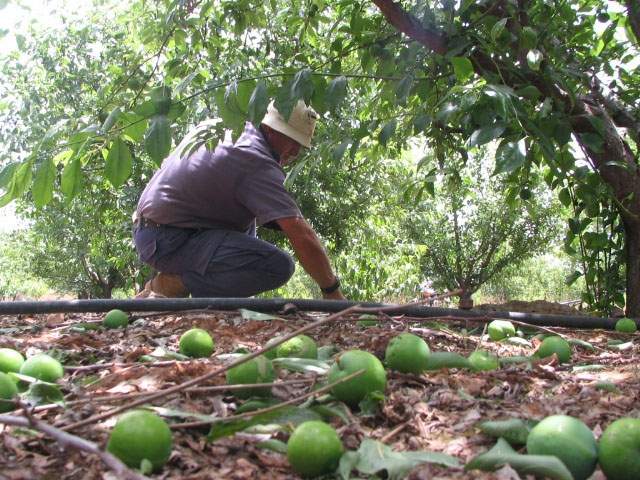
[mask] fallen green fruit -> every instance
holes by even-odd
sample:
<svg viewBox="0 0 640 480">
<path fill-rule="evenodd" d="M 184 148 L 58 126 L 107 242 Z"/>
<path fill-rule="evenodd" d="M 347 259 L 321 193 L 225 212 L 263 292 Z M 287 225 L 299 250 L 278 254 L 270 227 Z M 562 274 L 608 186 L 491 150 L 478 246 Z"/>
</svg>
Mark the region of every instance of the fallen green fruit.
<svg viewBox="0 0 640 480">
<path fill-rule="evenodd" d="M 288 340 L 277 347 L 276 352 L 276 356 L 282 358 L 287 357 L 291 357 L 315 359 L 317 358 L 317 346 L 315 341 L 310 337 L 306 335 L 299 335 Z"/>
<path fill-rule="evenodd" d="M 599 440 L 599 449 L 598 458 L 600 466 L 608 480 L 640 480 L 640 419 L 636 418 L 620 418 L 609 425 L 605 430 Z"/>
<path fill-rule="evenodd" d="M 477 371 L 488 371 L 498 369 L 500 365 L 499 361 L 497 356 L 487 351 L 483 350 L 477 350 L 472 352 L 468 359 L 471 368 Z"/>
<path fill-rule="evenodd" d="M 385 364 L 390 368 L 405 373 L 412 373 L 419 374 L 426 370 L 430 350 L 426 342 L 419 336 L 409 333 L 402 333 L 391 340 L 386 348 L 385 357 Z"/>
<path fill-rule="evenodd" d="M 15 402 L 11 399 L 18 394 L 18 390 L 15 382 L 8 374 L 0 372 L 0 413 L 11 411 L 15 409 Z"/>
<path fill-rule="evenodd" d="M 25 360 L 21 353 L 13 349 L 7 348 L 0 348 L 0 372 L 8 373 L 11 372 L 19 372 L 21 367 Z"/>
<path fill-rule="evenodd" d="M 211 336 L 206 330 L 198 328 L 194 328 L 187 331 L 180 337 L 179 344 L 179 349 L 181 354 L 194 358 L 203 358 L 208 357 L 214 352 L 214 342 Z"/>
<path fill-rule="evenodd" d="M 271 360 L 262 355 L 259 356 L 234 367 L 227 371 L 226 377 L 228 385 L 254 384 L 261 383 L 272 383 L 275 379 L 275 372 Z M 248 398 L 252 396 L 269 396 L 271 393 L 271 387 L 262 387 L 258 388 L 250 388 L 234 390 L 234 394 L 239 398 Z"/>
<path fill-rule="evenodd" d="M 102 322 L 105 327 L 110 329 L 123 328 L 127 326 L 129 321 L 129 318 L 127 314 L 121 310 L 117 309 L 113 309 L 106 314 Z"/>
<path fill-rule="evenodd" d="M 386 373 L 384 367 L 377 357 L 368 352 L 360 350 L 351 350 L 339 355 L 328 373 L 328 382 L 333 383 L 364 368 L 363 373 L 345 382 L 339 384 L 333 387 L 332 393 L 335 397 L 351 406 L 356 406 L 369 394 L 376 391 L 384 392 L 386 385 Z"/>
<path fill-rule="evenodd" d="M 172 447 L 172 433 L 165 421 L 154 413 L 146 410 L 131 410 L 119 417 L 111 433 L 106 449 L 131 468 L 140 468 L 143 460 L 150 462 L 154 470 L 160 470 L 169 458 Z"/>
<path fill-rule="evenodd" d="M 615 330 L 622 333 L 635 333 L 637 330 L 637 326 L 635 321 L 631 319 L 627 318 L 622 318 L 616 322 L 615 326 Z"/>
<path fill-rule="evenodd" d="M 540 358 L 545 358 L 550 356 L 556 354 L 560 363 L 565 363 L 570 361 L 572 353 L 571 347 L 567 341 L 558 336 L 549 336 L 544 339 L 536 352 L 536 356 Z"/>
<path fill-rule="evenodd" d="M 527 452 L 532 455 L 553 455 L 559 458 L 572 474 L 575 480 L 584 480 L 590 477 L 595 469 L 598 456 L 596 441 L 592 432 L 583 422 L 576 418 L 564 415 L 553 415 L 544 419 L 533 428 L 527 438 Z"/>
<path fill-rule="evenodd" d="M 329 425 L 321 421 L 308 421 L 299 425 L 291 435 L 287 444 L 287 457 L 294 471 L 304 478 L 312 478 L 332 473 L 337 467 L 344 450 L 342 443 L 336 431 Z"/>
<path fill-rule="evenodd" d="M 494 320 L 488 324 L 488 333 L 491 340 L 496 341 L 502 340 L 508 337 L 516 336 L 516 330 L 514 326 L 510 321 L 504 320 Z"/>
<path fill-rule="evenodd" d="M 30 376 L 43 381 L 53 383 L 64 376 L 64 371 L 62 366 L 59 361 L 46 354 L 38 354 L 27 359 L 22 366 L 20 370 L 20 374 Z"/>
</svg>

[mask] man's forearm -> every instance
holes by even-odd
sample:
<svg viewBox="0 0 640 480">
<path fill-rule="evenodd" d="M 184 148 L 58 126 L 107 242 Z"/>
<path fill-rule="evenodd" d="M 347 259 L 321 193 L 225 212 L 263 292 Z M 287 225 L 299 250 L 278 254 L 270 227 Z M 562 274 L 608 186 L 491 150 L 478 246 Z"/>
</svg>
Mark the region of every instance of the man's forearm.
<svg viewBox="0 0 640 480">
<path fill-rule="evenodd" d="M 293 249 L 300 263 L 308 274 L 316 281 L 321 288 L 327 288 L 334 284 L 336 278 L 334 274 L 328 257 L 323 247 L 315 233 L 311 230 L 310 232 L 289 239 Z"/>
</svg>

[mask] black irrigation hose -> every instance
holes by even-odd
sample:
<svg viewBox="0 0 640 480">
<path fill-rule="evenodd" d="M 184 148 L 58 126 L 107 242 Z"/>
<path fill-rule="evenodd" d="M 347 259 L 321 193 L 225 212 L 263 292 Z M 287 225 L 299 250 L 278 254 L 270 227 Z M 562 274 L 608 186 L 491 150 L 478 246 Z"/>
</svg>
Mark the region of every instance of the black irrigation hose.
<svg viewBox="0 0 640 480">
<path fill-rule="evenodd" d="M 354 305 L 365 307 L 389 307 L 389 304 L 366 302 L 340 301 L 331 300 L 238 298 L 181 298 L 177 299 L 155 298 L 153 299 L 103 299 L 56 301 L 8 301 L 0 302 L 0 315 L 84 312 L 106 312 L 112 309 L 118 309 L 131 312 L 202 310 L 235 310 L 243 308 L 261 312 L 281 312 L 287 304 L 294 304 L 300 311 L 338 312 Z M 485 317 L 515 320 L 539 326 L 578 328 L 592 329 L 596 328 L 613 329 L 617 319 L 585 316 L 554 315 L 513 312 L 495 312 L 476 310 L 466 310 L 421 306 L 409 306 L 386 312 L 390 314 L 405 314 L 411 316 L 427 318 L 452 316 L 474 318 Z"/>
</svg>

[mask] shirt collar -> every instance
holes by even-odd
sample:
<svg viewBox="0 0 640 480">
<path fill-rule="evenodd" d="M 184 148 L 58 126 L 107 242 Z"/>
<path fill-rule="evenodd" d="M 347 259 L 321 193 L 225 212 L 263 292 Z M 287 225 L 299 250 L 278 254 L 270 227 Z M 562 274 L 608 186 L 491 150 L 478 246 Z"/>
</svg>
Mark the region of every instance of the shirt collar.
<svg viewBox="0 0 640 480">
<path fill-rule="evenodd" d="M 280 157 L 278 153 L 271 148 L 260 129 L 256 129 L 252 123 L 247 122 L 244 131 L 235 144 L 235 147 L 244 148 L 248 148 L 256 150 L 262 154 L 272 158 L 276 163 L 280 164 Z"/>
</svg>

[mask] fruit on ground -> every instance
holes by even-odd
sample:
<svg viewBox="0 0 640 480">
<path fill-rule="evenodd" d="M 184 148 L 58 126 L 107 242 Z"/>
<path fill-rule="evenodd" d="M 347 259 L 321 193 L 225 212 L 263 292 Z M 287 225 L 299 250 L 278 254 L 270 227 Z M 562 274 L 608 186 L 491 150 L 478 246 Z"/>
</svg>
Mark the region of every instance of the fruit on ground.
<svg viewBox="0 0 640 480">
<path fill-rule="evenodd" d="M 549 336 L 544 339 L 538 349 L 536 355 L 541 358 L 545 358 L 550 356 L 555 353 L 561 363 L 565 363 L 569 361 L 572 353 L 571 348 L 568 342 L 559 336 Z"/>
<path fill-rule="evenodd" d="M 311 478 L 334 472 L 338 466 L 343 450 L 343 445 L 336 431 L 329 425 L 321 421 L 308 421 L 299 425 L 291 435 L 287 444 L 287 455 L 289 462 L 296 473 L 305 478 Z"/>
<path fill-rule="evenodd" d="M 471 367 L 472 368 L 477 371 L 487 371 L 494 370 L 499 368 L 499 362 L 498 357 L 494 354 L 490 352 L 483 350 L 476 350 L 469 356 L 468 360 Z"/>
<path fill-rule="evenodd" d="M 514 325 L 510 321 L 504 320 L 494 320 L 488 324 L 488 333 L 490 338 L 494 341 L 498 341 L 516 335 L 516 331 Z"/>
<path fill-rule="evenodd" d="M 16 384 L 12 378 L 5 373 L 0 372 L 0 413 L 11 411 L 15 409 L 15 404 L 12 400 L 15 395 L 17 395 L 18 391 Z"/>
<path fill-rule="evenodd" d="M 15 350 L 8 348 L 0 348 L 0 372 L 8 373 L 9 372 L 19 372 L 21 367 L 25 360 L 21 353 Z"/>
<path fill-rule="evenodd" d="M 46 354 L 38 354 L 27 359 L 22 366 L 19 373 L 25 375 L 47 382 L 54 382 L 63 377 L 64 371 L 60 362 Z"/>
<path fill-rule="evenodd" d="M 328 373 L 328 379 L 329 383 L 335 382 L 362 369 L 366 370 L 363 373 L 347 381 L 334 386 L 332 390 L 333 395 L 340 400 L 352 406 L 356 406 L 370 393 L 377 391 L 384 392 L 386 385 L 386 372 L 382 364 L 377 357 L 368 352 L 360 350 L 350 350 L 338 356 L 335 363 L 330 369 Z"/>
<path fill-rule="evenodd" d="M 390 368 L 405 373 L 414 373 L 418 374 L 426 370 L 430 350 L 426 342 L 419 336 L 409 333 L 402 333 L 391 340 L 388 345 L 385 352 L 385 364 Z"/>
<path fill-rule="evenodd" d="M 378 324 L 378 318 L 376 315 L 368 314 L 361 314 L 357 323 L 357 325 L 362 327 L 366 327 L 375 326 Z"/>
<path fill-rule="evenodd" d="M 600 438 L 598 458 L 600 466 L 608 480 L 640 480 L 640 418 L 620 418 L 607 427 Z"/>
<path fill-rule="evenodd" d="M 194 358 L 199 358 L 208 357 L 214 352 L 214 342 L 208 332 L 203 329 L 198 328 L 194 328 L 187 331 L 180 337 L 179 344 L 179 349 L 182 354 Z"/>
<path fill-rule="evenodd" d="M 103 320 L 103 326 L 110 329 L 123 328 L 127 326 L 129 321 L 129 317 L 124 311 L 117 309 L 113 309 L 106 314 Z"/>
<path fill-rule="evenodd" d="M 277 353 L 278 347 L 275 347 L 270 350 L 266 351 L 263 355 L 267 358 L 272 360 L 276 358 L 277 357 Z M 281 339 L 281 337 L 275 337 L 271 339 L 265 344 L 265 348 L 266 347 L 273 345 L 273 344 Z"/>
<path fill-rule="evenodd" d="M 169 458 L 172 446 L 172 436 L 171 431 L 165 421 L 154 413 L 146 410 L 131 410 L 119 417 L 111 433 L 106 449 L 131 468 L 140 468 L 142 460 L 147 459 L 153 466 L 154 470 L 160 470 Z"/>
<path fill-rule="evenodd" d="M 576 418 L 564 415 L 553 415 L 544 419 L 533 428 L 527 438 L 527 452 L 532 455 L 553 455 L 559 458 L 572 474 L 575 480 L 584 480 L 590 477 L 595 469 L 598 456 L 597 445 L 593 433 L 583 422 Z"/>
<path fill-rule="evenodd" d="M 634 320 L 627 318 L 622 318 L 616 322 L 615 329 L 616 331 L 624 333 L 633 333 L 637 331 L 637 326 Z"/>
<path fill-rule="evenodd" d="M 293 357 L 302 358 L 317 359 L 317 346 L 315 341 L 311 337 L 304 335 L 299 335 L 290 339 L 278 346 L 276 356 L 279 357 Z"/>
<path fill-rule="evenodd" d="M 270 360 L 261 354 L 257 357 L 241 364 L 228 370 L 226 376 L 227 384 L 231 385 L 265 383 L 270 383 L 274 381 L 275 377 L 275 372 Z M 240 398 L 248 398 L 252 396 L 269 396 L 271 393 L 271 387 L 263 387 L 259 388 L 251 388 L 234 390 L 234 395 Z"/>
</svg>

